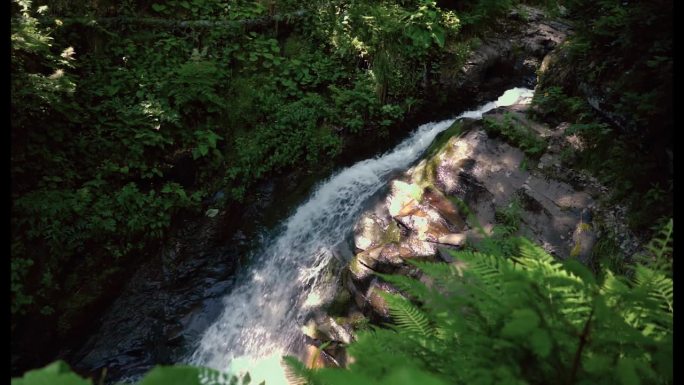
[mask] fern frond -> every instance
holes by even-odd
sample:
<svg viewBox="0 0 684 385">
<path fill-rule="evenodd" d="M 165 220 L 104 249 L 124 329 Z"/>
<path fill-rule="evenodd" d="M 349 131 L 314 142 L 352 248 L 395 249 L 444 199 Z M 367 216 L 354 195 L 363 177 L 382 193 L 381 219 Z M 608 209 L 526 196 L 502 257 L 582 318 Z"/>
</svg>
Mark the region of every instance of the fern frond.
<svg viewBox="0 0 684 385">
<path fill-rule="evenodd" d="M 556 260 L 547 252 L 541 247 L 536 245 L 527 239 L 525 238 L 519 238 L 519 253 L 521 257 L 517 260 L 526 261 L 535 261 L 541 263 L 547 263 L 551 265 L 558 264 Z"/>
<path fill-rule="evenodd" d="M 433 281 L 438 290 L 449 286 L 452 282 L 460 280 L 462 275 L 462 267 L 453 263 L 445 263 L 411 260 L 406 262 L 408 262 L 421 270 L 426 278 Z M 452 257 L 456 254 L 452 253 Z"/>
<path fill-rule="evenodd" d="M 635 270 L 634 282 L 637 287 L 646 288 L 648 297 L 659 303 L 661 309 L 671 314 L 673 313 L 673 281 L 661 273 L 650 269 L 644 266 L 638 265 Z"/>
<path fill-rule="evenodd" d="M 432 278 L 437 279 L 452 279 L 458 276 L 458 269 L 452 264 L 425 261 L 417 260 L 407 260 L 408 263 L 415 266 L 420 269 L 423 273 Z M 456 257 L 459 255 L 455 252 L 449 252 L 452 256 Z"/>
<path fill-rule="evenodd" d="M 415 300 L 423 302 L 431 298 L 431 291 L 425 284 L 418 280 L 402 275 L 393 275 L 378 273 L 376 275 L 394 286 L 402 292 L 407 294 L 415 299 Z"/>
<path fill-rule="evenodd" d="M 447 196 L 447 200 L 448 199 L 458 208 L 460 212 L 464 213 L 468 224 L 471 228 L 475 228 L 481 235 L 487 235 L 487 233 L 483 227 L 479 222 L 476 215 L 471 211 L 466 203 L 462 200 L 460 198 Z"/>
<path fill-rule="evenodd" d="M 391 315 L 397 326 L 397 330 L 401 333 L 414 333 L 423 337 L 429 337 L 433 335 L 433 329 L 427 315 L 421 310 L 404 298 L 400 296 L 387 293 L 379 293 L 386 301 Z"/>
<path fill-rule="evenodd" d="M 287 379 L 289 384 L 303 385 L 306 384 L 317 384 L 317 383 L 314 377 L 314 371 L 308 368 L 300 361 L 296 357 L 292 356 L 283 356 L 282 360 L 285 364 L 285 375 Z"/>
<path fill-rule="evenodd" d="M 671 267 L 673 252 L 672 244 L 673 226 L 673 221 L 671 217 L 668 222 L 663 226 L 645 247 L 647 252 L 646 255 L 641 255 L 636 259 L 640 262 L 655 269 L 667 272 L 671 271 Z"/>
<path fill-rule="evenodd" d="M 466 273 L 477 278 L 486 286 L 497 286 L 501 284 L 500 278 L 504 273 L 512 269 L 512 263 L 508 260 L 492 255 L 468 251 L 461 251 L 451 254 L 456 258 L 465 262 L 468 267 Z"/>
</svg>

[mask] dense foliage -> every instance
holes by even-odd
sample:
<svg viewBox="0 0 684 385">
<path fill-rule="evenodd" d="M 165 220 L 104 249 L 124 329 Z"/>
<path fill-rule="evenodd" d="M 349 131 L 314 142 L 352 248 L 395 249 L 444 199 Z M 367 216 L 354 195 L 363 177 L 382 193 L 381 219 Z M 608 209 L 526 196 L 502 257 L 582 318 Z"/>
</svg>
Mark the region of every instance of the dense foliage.
<svg viewBox="0 0 684 385">
<path fill-rule="evenodd" d="M 364 135 L 381 136 L 417 106 L 428 63 L 438 61 L 440 49 L 458 33 L 459 19 L 427 0 L 370 2 L 174 0 L 149 4 L 132 2 L 74 5 L 59 1 L 47 6 L 24 0 L 12 2 L 12 289 L 13 331 L 20 316 L 47 317 L 43 325 L 58 324 L 61 337 L 87 312 L 96 311 L 98 301 L 115 287 L 130 264 L 158 249 L 173 219 L 181 212 L 201 212 L 202 201 L 223 189 L 226 204 L 243 200 L 254 183 L 280 171 L 324 168 L 342 150 L 345 138 Z"/>
<path fill-rule="evenodd" d="M 673 145 L 672 32 L 671 1 L 571 0 L 564 2 L 567 7 L 567 17 L 572 21 L 575 31 L 541 77 L 535 103 L 539 108 L 539 116 L 554 125 L 560 122 L 572 123 L 567 135 L 577 134 L 584 138 L 588 146 L 575 158 L 569 156 L 577 165 L 589 169 L 612 189 L 611 203 L 628 203 L 630 224 L 636 229 L 645 230 L 659 219 L 672 211 Z"/>
</svg>

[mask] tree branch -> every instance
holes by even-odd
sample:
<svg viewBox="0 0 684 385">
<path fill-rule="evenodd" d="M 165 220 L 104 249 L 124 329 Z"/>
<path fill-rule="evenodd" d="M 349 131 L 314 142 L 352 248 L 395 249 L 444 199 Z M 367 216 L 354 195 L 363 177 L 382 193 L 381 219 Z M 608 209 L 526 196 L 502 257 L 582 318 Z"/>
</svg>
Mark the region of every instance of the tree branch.
<svg viewBox="0 0 684 385">
<path fill-rule="evenodd" d="M 572 369 L 568 384 L 574 384 L 577 373 L 579 366 L 582 352 L 588 340 L 590 332 L 590 325 L 593 317 L 594 311 L 593 306 L 591 312 L 584 326 L 580 339 L 579 345 L 575 353 L 575 355 Z"/>
</svg>

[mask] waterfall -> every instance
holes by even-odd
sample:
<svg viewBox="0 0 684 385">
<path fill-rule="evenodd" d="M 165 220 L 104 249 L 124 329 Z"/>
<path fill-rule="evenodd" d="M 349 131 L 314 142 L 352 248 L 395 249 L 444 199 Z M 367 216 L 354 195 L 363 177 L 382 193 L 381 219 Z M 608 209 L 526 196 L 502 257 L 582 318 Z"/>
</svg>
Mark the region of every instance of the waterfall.
<svg viewBox="0 0 684 385">
<path fill-rule="evenodd" d="M 233 372 L 249 371 L 254 383 L 265 380 L 268 385 L 286 384 L 280 356 L 293 353 L 293 344 L 301 335 L 300 328 L 313 308 L 333 297 L 337 289 L 334 279 L 330 281 L 329 267 L 351 232 L 354 224 L 370 198 L 386 185 L 393 173 L 406 169 L 421 156 L 438 134 L 462 118 L 480 119 L 484 113 L 497 107 L 529 102 L 534 91 L 524 88 L 514 88 L 507 91 L 495 101 L 490 102 L 473 111 L 467 111 L 452 119 L 421 125 L 406 139 L 385 154 L 359 162 L 338 172 L 320 184 L 311 195 L 283 224 L 279 232 L 264 240 L 262 245 L 254 255 L 250 267 L 240 272 L 235 285 L 223 299 L 224 308 L 221 315 L 204 333 L 193 352 L 186 361 L 190 363 Z"/>
</svg>

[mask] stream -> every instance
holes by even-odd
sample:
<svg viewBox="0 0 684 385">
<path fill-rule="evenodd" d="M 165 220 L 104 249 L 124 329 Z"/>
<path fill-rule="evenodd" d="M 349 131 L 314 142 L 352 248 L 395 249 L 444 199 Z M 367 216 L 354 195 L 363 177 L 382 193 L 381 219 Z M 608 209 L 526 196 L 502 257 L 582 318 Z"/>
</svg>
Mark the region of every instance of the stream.
<svg viewBox="0 0 684 385">
<path fill-rule="evenodd" d="M 367 206 L 369 200 L 385 187 L 390 179 L 413 164 L 429 146 L 438 134 L 462 118 L 480 119 L 484 113 L 497 107 L 517 104 L 532 97 L 533 91 L 526 88 L 514 88 L 507 91 L 495 101 L 489 102 L 475 110 L 467 111 L 454 118 L 422 125 L 393 149 L 379 156 L 361 161 L 336 173 L 316 187 L 308 199 L 263 240 L 250 258 L 250 265 L 238 272 L 235 282 L 222 299 L 223 309 L 215 321 L 207 328 L 182 362 L 209 367 L 238 374 L 248 371 L 255 384 L 265 380 L 268 385 L 283 385 L 287 383 L 280 358 L 285 354 L 298 355 L 301 348 L 302 334 L 300 330 L 312 312 L 331 301 L 339 289 L 338 276 L 353 254 L 351 238 L 354 222 Z"/>
</svg>

